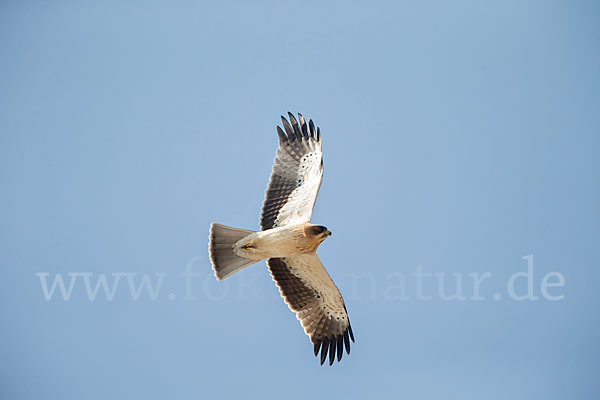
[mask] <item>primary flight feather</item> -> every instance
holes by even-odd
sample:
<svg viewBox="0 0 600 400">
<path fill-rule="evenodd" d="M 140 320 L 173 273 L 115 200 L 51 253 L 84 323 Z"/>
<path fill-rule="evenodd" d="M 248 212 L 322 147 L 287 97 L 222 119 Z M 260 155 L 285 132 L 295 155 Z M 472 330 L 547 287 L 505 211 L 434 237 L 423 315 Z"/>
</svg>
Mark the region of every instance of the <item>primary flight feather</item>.
<svg viewBox="0 0 600 400">
<path fill-rule="evenodd" d="M 260 224 L 262 230 L 258 232 L 230 227 L 215 223 L 210 225 L 209 246 L 209 255 L 216 278 L 222 280 L 241 269 L 265 258 L 271 274 L 289 308 L 295 313 L 314 346 L 315 357 L 320 353 L 321 365 L 328 357 L 330 366 L 336 358 L 340 362 L 344 349 L 350 354 L 350 340 L 355 341 L 344 302 L 340 292 L 316 255 L 316 249 L 331 233 L 326 227 L 310 223 L 312 212 L 322 180 L 323 167 L 320 129 L 315 127 L 311 119 L 306 120 L 298 113 L 298 120 L 289 112 L 289 121 L 282 117 L 283 130 L 277 125 L 279 144 L 261 212 Z"/>
</svg>

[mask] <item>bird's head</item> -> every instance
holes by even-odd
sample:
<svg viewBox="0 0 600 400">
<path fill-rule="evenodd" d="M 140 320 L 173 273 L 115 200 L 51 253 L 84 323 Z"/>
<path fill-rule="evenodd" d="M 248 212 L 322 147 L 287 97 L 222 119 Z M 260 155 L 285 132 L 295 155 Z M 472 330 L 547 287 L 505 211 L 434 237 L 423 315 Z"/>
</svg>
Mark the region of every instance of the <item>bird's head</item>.
<svg viewBox="0 0 600 400">
<path fill-rule="evenodd" d="M 329 235 L 330 237 L 332 233 L 325 226 L 317 225 L 309 225 L 305 230 L 305 234 L 306 232 L 307 236 L 311 236 L 321 241 L 325 240 Z"/>
</svg>

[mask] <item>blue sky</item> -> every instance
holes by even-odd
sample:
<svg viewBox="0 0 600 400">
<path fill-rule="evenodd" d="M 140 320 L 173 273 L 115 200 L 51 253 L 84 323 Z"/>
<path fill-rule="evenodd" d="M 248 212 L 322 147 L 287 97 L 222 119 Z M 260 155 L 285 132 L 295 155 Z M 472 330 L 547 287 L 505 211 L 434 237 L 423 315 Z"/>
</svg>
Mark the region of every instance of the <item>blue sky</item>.
<svg viewBox="0 0 600 400">
<path fill-rule="evenodd" d="M 121 2 L 4 2 L 0 6 L 0 224 L 2 280 L 0 294 L 0 393 L 6 399 L 209 398 L 305 398 L 309 396 L 471 399 L 598 398 L 600 311 L 598 299 L 600 218 L 599 209 L 600 10 L 596 2 L 478 1 L 444 2 Z M 298 322 L 283 302 L 262 262 L 219 283 L 213 278 L 206 252 L 209 223 L 214 221 L 255 230 L 277 143 L 275 125 L 287 110 L 313 118 L 322 129 L 325 176 L 312 220 L 334 231 L 318 253 L 344 295 L 356 337 L 351 355 L 332 367 L 320 367 Z M 103 276 L 114 291 L 109 301 L 101 286 L 92 300 L 88 293 Z M 67 296 L 49 291 L 57 276 L 64 280 Z M 481 279 L 478 296 L 472 282 Z"/>
</svg>

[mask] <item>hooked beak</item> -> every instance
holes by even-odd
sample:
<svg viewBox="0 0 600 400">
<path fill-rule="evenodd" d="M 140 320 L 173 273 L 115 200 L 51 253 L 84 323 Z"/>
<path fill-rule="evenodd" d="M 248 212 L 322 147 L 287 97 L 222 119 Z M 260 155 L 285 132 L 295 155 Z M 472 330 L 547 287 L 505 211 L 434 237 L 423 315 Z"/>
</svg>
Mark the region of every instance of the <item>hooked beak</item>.
<svg viewBox="0 0 600 400">
<path fill-rule="evenodd" d="M 331 236 L 332 234 L 332 232 L 328 230 L 327 231 L 327 236 Z"/>
</svg>

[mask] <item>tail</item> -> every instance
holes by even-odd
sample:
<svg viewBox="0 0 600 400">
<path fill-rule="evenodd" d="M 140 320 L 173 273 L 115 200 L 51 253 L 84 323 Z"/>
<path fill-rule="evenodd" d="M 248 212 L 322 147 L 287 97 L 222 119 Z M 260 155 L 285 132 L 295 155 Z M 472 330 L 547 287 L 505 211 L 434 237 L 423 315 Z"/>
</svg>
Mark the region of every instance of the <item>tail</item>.
<svg viewBox="0 0 600 400">
<path fill-rule="evenodd" d="M 253 231 L 235 228 L 216 223 L 212 223 L 210 227 L 209 242 L 209 255 L 215 275 L 218 280 L 222 280 L 239 270 L 258 261 L 258 260 L 241 257 L 236 254 L 233 249 L 236 242 L 245 237 L 255 232 Z"/>
</svg>

